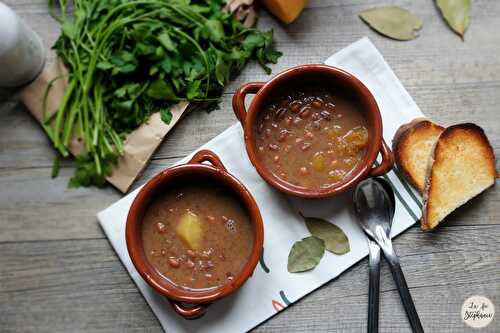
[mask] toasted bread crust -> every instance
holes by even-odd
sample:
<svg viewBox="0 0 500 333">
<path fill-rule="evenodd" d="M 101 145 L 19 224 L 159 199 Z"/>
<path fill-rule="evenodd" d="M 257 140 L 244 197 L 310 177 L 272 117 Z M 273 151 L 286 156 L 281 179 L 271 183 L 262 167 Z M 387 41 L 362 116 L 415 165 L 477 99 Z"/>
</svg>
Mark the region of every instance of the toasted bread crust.
<svg viewBox="0 0 500 333">
<path fill-rule="evenodd" d="M 429 161 L 429 166 L 424 193 L 424 202 L 421 226 L 422 230 L 431 230 L 440 223 L 445 216 L 439 220 L 432 219 L 431 214 L 435 210 L 440 208 L 438 203 L 433 201 L 447 195 L 446 193 L 438 193 L 439 191 L 435 186 L 434 179 L 436 176 L 437 170 L 447 163 L 446 156 L 446 151 L 454 147 L 454 142 L 464 142 L 466 139 L 471 145 L 475 145 L 477 156 L 484 164 L 480 165 L 482 172 L 482 177 L 486 177 L 490 183 L 488 187 L 495 184 L 496 172 L 494 151 L 482 128 L 472 123 L 465 123 L 448 127 L 440 136 L 434 147 L 431 158 Z M 466 201 L 470 200 L 479 193 L 472 193 Z M 470 156 L 460 156 L 460 152 L 456 152 L 456 156 L 462 158 L 466 158 Z M 468 170 L 472 174 L 477 170 Z M 449 186 L 453 187 L 454 183 Z"/>
<path fill-rule="evenodd" d="M 416 188 L 421 193 L 423 193 L 425 185 L 425 178 L 422 176 L 425 175 L 425 171 L 418 170 L 411 164 L 415 158 L 411 145 L 411 141 L 418 137 L 426 138 L 433 137 L 437 137 L 444 129 L 443 127 L 425 118 L 416 118 L 410 122 L 401 126 L 397 131 L 392 142 L 392 146 L 395 157 L 396 164 L 410 184 Z M 426 161 L 423 162 L 427 165 Z"/>
</svg>

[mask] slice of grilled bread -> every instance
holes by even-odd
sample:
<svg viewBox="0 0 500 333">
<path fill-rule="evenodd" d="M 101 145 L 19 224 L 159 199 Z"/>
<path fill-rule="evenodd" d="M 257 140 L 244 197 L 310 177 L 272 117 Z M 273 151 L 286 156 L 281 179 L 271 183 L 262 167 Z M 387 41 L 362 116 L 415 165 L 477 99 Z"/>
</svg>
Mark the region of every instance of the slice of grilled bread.
<svg viewBox="0 0 500 333">
<path fill-rule="evenodd" d="M 395 160 L 398 167 L 403 173 L 406 178 L 420 193 L 423 193 L 425 185 L 425 179 L 427 172 L 428 162 L 432 152 L 433 147 L 439 136 L 445 129 L 441 126 L 436 124 L 425 118 L 417 118 L 407 124 L 402 125 L 396 133 L 393 139 L 392 146 L 395 156 Z"/>
<path fill-rule="evenodd" d="M 435 145 L 429 163 L 430 167 L 427 174 L 424 192 L 424 206 L 422 216 L 422 229 L 427 230 L 433 229 L 450 213 L 495 183 L 496 173 L 494 152 L 483 130 L 475 124 L 467 123 L 449 127 L 443 131 Z"/>
</svg>

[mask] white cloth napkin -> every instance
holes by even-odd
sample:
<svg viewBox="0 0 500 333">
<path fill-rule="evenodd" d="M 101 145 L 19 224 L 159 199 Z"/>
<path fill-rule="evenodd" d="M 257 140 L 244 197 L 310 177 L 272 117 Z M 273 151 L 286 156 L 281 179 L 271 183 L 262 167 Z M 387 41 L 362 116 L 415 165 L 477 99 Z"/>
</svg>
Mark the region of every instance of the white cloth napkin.
<svg viewBox="0 0 500 333">
<path fill-rule="evenodd" d="M 260 208 L 265 227 L 264 254 L 252 277 L 233 295 L 211 305 L 206 315 L 198 320 L 188 321 L 176 315 L 166 300 L 147 285 L 135 269 L 128 255 L 125 239 L 125 227 L 128 210 L 138 190 L 131 193 L 97 215 L 103 229 L 121 260 L 162 325 L 166 332 L 240 332 L 249 330 L 335 277 L 368 255 L 367 240 L 353 219 L 350 192 L 332 199 L 316 200 L 303 200 L 286 196 L 274 190 L 262 180 L 250 163 L 243 142 L 242 128 L 239 123 L 232 126 L 200 148 L 210 149 L 216 153 L 230 172 L 240 180 L 252 193 Z M 423 115 L 376 48 L 366 37 L 337 52 L 326 60 L 326 64 L 339 67 L 357 76 L 369 89 L 375 97 L 382 112 L 384 137 L 389 146 L 395 132 L 400 125 Z M 341 256 L 326 252 L 318 266 L 312 271 L 301 273 L 287 273 L 287 259 L 292 243 L 310 235 L 297 211 L 307 216 L 321 217 L 333 222 L 342 228 L 350 240 L 351 252 Z M 396 210 L 391 236 L 397 235 L 415 223 L 420 218 L 421 198 L 402 179 L 400 175 L 392 171 L 386 177 L 393 185 L 397 197 Z M 178 162 L 186 162 L 190 156 Z"/>
</svg>

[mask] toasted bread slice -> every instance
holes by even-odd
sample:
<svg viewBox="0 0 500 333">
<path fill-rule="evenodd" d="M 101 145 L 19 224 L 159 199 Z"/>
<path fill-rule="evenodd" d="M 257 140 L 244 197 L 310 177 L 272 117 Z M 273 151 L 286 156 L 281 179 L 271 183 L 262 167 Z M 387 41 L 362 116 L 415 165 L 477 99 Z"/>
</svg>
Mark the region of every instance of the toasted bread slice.
<svg viewBox="0 0 500 333">
<path fill-rule="evenodd" d="M 495 183 L 496 173 L 494 152 L 483 130 L 477 125 L 467 123 L 448 127 L 439 137 L 433 150 L 429 165 L 433 165 L 428 170 L 424 193 L 424 204 L 422 216 L 422 229 L 427 230 L 433 229 L 450 213 Z"/>
<path fill-rule="evenodd" d="M 407 124 L 402 125 L 396 133 L 393 139 L 392 145 L 396 163 L 398 167 L 402 172 L 408 181 L 422 194 L 425 186 L 425 180 L 427 172 L 428 162 L 432 152 L 433 147 L 439 136 L 444 131 L 443 127 L 424 118 L 417 118 Z"/>
</svg>

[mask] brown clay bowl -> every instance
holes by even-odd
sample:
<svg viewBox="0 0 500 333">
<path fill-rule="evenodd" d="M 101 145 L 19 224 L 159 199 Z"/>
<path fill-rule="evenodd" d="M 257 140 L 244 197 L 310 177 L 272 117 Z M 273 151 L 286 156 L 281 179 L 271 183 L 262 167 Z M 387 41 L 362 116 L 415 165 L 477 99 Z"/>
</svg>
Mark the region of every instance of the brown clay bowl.
<svg viewBox="0 0 500 333">
<path fill-rule="evenodd" d="M 251 162 L 264 180 L 273 187 L 284 193 L 305 198 L 321 198 L 333 196 L 352 188 L 364 178 L 379 176 L 387 172 L 394 166 L 394 156 L 382 137 L 382 121 L 380 112 L 375 99 L 365 85 L 350 73 L 335 67 L 319 64 L 309 64 L 290 68 L 278 74 L 267 82 L 252 82 L 242 85 L 234 94 L 232 103 L 234 111 L 244 130 L 244 139 L 247 152 Z M 270 96 L 291 89 L 298 82 L 309 82 L 309 81 L 321 84 L 327 87 L 334 86 L 355 96 L 361 107 L 361 111 L 367 122 L 370 142 L 364 159 L 349 175 L 340 182 L 331 187 L 323 189 L 305 189 L 283 181 L 271 173 L 262 163 L 257 156 L 254 135 L 254 127 L 259 114 Z M 245 97 L 249 94 L 255 94 L 247 111 L 245 107 Z M 377 166 L 373 166 L 379 153 L 382 155 L 382 162 Z"/>
<path fill-rule="evenodd" d="M 194 319 L 203 315 L 211 303 L 235 292 L 241 287 L 252 274 L 262 253 L 263 245 L 263 222 L 255 200 L 243 184 L 228 172 L 218 157 L 212 152 L 208 150 L 201 150 L 193 156 L 191 160 L 185 164 L 169 168 L 158 174 L 145 184 L 136 197 L 132 204 L 127 218 L 126 229 L 126 239 L 129 255 L 136 269 L 147 283 L 160 294 L 167 298 L 177 313 L 187 319 Z M 189 176 L 199 176 L 208 177 L 223 184 L 234 191 L 235 195 L 247 209 L 255 234 L 252 254 L 241 272 L 231 281 L 220 287 L 208 290 L 188 290 L 178 287 L 160 274 L 148 261 L 144 252 L 142 241 L 141 228 L 144 214 L 152 200 L 168 186 Z M 208 161 L 211 165 L 203 163 Z"/>
</svg>

